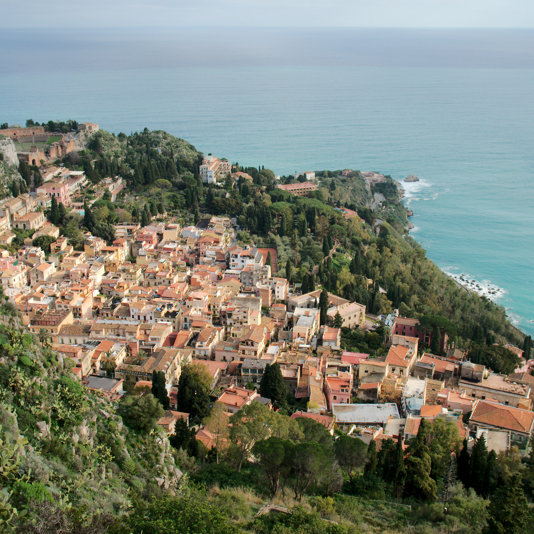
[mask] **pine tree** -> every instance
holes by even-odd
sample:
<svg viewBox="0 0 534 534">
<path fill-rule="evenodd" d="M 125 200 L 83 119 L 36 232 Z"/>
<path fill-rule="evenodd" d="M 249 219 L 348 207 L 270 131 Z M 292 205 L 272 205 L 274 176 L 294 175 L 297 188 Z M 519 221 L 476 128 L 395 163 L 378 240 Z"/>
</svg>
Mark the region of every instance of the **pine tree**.
<svg viewBox="0 0 534 534">
<path fill-rule="evenodd" d="M 270 266 L 272 270 L 272 262 L 271 253 L 269 250 L 267 256 L 266 261 L 266 265 Z"/>
<path fill-rule="evenodd" d="M 324 289 L 323 289 L 320 296 L 319 309 L 320 307 L 320 324 L 322 325 L 326 325 L 327 318 L 328 304 L 328 292 Z"/>
<path fill-rule="evenodd" d="M 470 471 L 469 475 L 470 481 L 470 486 L 480 495 L 484 494 L 484 482 L 486 474 L 488 452 L 484 437 L 482 434 L 476 441 L 473 447 L 470 462 Z"/>
<path fill-rule="evenodd" d="M 340 312 L 337 312 L 334 318 L 333 324 L 334 328 L 341 328 L 343 324 L 343 319 L 339 313 Z"/>
<path fill-rule="evenodd" d="M 260 384 L 260 392 L 262 396 L 270 399 L 275 407 L 279 408 L 285 405 L 286 403 L 287 390 L 284 382 L 279 363 L 275 363 L 271 365 L 267 364 L 262 378 Z"/>
<path fill-rule="evenodd" d="M 527 500 L 524 494 L 523 488 L 519 474 L 514 474 L 511 479 L 509 484 L 501 486 L 490 500 L 488 525 L 484 532 L 487 534 L 519 534 L 525 532 L 529 514 L 529 509 Z"/>
</svg>

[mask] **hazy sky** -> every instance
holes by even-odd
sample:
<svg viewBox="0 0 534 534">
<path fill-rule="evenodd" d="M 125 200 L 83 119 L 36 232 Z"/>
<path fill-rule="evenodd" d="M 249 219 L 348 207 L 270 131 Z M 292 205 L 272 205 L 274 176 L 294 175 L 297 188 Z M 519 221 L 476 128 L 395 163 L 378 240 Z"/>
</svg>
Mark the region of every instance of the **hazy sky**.
<svg viewBox="0 0 534 534">
<path fill-rule="evenodd" d="M 95 27 L 225 26 L 311 27 L 317 26 L 392 27 L 483 28 L 534 28 L 534 0 L 528 0 L 53 0 L 46 2 L 42 0 L 0 0 L 0 28 L 60 28 L 68 25 L 69 29 Z"/>
</svg>

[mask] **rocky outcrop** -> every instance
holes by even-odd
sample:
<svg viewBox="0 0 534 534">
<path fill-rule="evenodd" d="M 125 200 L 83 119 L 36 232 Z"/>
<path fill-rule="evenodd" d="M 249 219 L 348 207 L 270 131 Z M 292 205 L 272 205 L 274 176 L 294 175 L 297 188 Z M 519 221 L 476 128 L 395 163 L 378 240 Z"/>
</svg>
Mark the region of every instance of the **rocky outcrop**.
<svg viewBox="0 0 534 534">
<path fill-rule="evenodd" d="M 419 180 L 420 179 L 416 176 L 412 174 L 409 174 L 408 176 L 404 178 L 404 182 L 418 182 Z"/>
<path fill-rule="evenodd" d="M 9 165 L 13 166 L 18 168 L 19 163 L 16 151 L 15 146 L 12 140 L 8 138 L 0 139 L 0 152 L 3 156 L 3 161 Z"/>
</svg>

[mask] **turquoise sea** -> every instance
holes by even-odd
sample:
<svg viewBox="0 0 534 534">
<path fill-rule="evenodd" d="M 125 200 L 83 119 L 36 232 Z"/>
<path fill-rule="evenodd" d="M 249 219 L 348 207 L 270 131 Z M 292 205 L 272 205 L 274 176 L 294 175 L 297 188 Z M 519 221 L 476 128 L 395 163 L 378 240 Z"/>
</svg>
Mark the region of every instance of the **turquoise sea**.
<svg viewBox="0 0 534 534">
<path fill-rule="evenodd" d="M 201 150 L 245 164 L 264 165 L 279 174 L 308 170 L 341 169 L 376 170 L 400 179 L 412 172 L 423 180 L 407 188 L 407 202 L 415 213 L 413 235 L 442 269 L 453 274 L 465 273 L 480 283 L 496 285 L 505 292 L 497 301 L 507 308 L 509 316 L 524 331 L 534 335 L 534 31 L 314 30 L 261 30 L 236 28 L 163 31 L 1 31 L 0 41 L 0 122 L 22 123 L 26 120 L 74 119 L 95 122 L 110 132 L 162 129 L 188 140 Z"/>
</svg>

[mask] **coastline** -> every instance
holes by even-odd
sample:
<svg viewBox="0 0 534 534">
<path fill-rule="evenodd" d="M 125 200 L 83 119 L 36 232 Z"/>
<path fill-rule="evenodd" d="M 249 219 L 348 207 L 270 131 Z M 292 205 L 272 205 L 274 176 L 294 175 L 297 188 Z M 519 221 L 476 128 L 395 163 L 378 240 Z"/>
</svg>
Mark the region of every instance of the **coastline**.
<svg viewBox="0 0 534 534">
<path fill-rule="evenodd" d="M 506 290 L 492 283 L 488 280 L 479 281 L 470 274 L 463 272 L 459 274 L 451 273 L 449 270 L 455 267 L 443 268 L 438 266 L 442 272 L 452 279 L 457 286 L 469 292 L 488 299 L 494 302 L 501 298 L 506 294 Z M 417 194 L 426 188 L 431 187 L 432 184 L 427 182 L 423 179 L 419 179 L 416 181 L 393 180 L 399 189 L 399 197 L 405 208 L 408 219 L 414 215 L 414 211 L 410 206 L 410 200 L 419 200 Z M 405 229 L 409 232 L 416 228 L 410 221 Z"/>
</svg>

